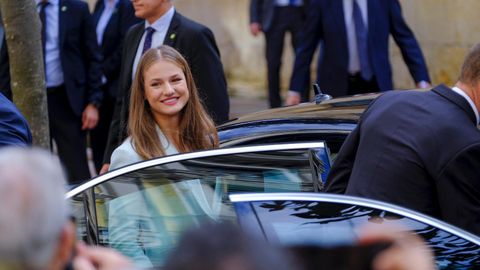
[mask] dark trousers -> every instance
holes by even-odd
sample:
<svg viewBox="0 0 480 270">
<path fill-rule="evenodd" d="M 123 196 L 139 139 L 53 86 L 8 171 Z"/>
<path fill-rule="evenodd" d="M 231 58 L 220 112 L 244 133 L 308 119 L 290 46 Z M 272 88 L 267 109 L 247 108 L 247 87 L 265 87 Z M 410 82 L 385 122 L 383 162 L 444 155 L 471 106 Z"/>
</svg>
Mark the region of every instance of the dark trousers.
<svg viewBox="0 0 480 270">
<path fill-rule="evenodd" d="M 51 140 L 55 140 L 59 157 L 67 171 L 69 184 L 76 184 L 91 177 L 88 168 L 86 152 L 85 132 L 81 130 L 81 117 L 76 115 L 73 111 L 68 100 L 67 94 L 64 86 L 52 88 L 47 88 L 48 111 L 50 132 Z"/>
<path fill-rule="evenodd" d="M 377 82 L 375 77 L 368 81 L 364 80 L 361 76 L 360 73 L 355 73 L 357 74 L 352 74 L 348 76 L 348 95 L 362 94 L 366 93 L 379 92 L 380 90 Z"/>
<path fill-rule="evenodd" d="M 302 7 L 275 7 L 274 15 L 271 27 L 265 32 L 266 42 L 266 53 L 268 80 L 268 94 L 270 107 L 273 108 L 282 106 L 282 101 L 280 95 L 280 70 L 282 62 L 282 54 L 283 52 L 285 33 L 290 32 L 292 39 L 292 45 L 295 50 L 300 41 L 300 33 L 304 25 L 304 12 Z M 305 93 L 302 97 L 303 102 L 304 101 L 308 100 L 308 93 Z"/>
<path fill-rule="evenodd" d="M 97 172 L 99 172 L 103 163 L 103 159 L 106 146 L 108 139 L 109 130 L 112 119 L 115 103 L 115 98 L 109 95 L 108 89 L 103 89 L 104 94 L 105 93 L 101 108 L 100 109 L 100 116 L 99 121 L 95 129 L 90 131 L 90 142 L 93 154 L 94 163 L 96 168 Z"/>
</svg>

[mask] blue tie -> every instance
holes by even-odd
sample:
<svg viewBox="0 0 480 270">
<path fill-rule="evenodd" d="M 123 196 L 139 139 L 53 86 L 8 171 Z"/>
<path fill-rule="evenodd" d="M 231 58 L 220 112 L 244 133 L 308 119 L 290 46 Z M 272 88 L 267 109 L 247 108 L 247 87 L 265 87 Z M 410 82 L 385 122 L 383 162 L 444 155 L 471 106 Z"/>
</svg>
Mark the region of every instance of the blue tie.
<svg viewBox="0 0 480 270">
<path fill-rule="evenodd" d="M 361 71 L 361 75 L 364 80 L 369 81 L 373 78 L 373 72 L 371 66 L 369 58 L 368 47 L 368 31 L 365 26 L 360 8 L 356 0 L 353 0 L 353 18 L 355 25 L 356 38 L 357 42 L 357 47 L 359 58 Z"/>
<path fill-rule="evenodd" d="M 145 30 L 146 34 L 146 36 L 142 52 L 142 55 L 149 49 L 151 48 L 152 42 L 153 33 L 155 32 L 155 29 L 151 27 L 147 27 Z"/>
</svg>

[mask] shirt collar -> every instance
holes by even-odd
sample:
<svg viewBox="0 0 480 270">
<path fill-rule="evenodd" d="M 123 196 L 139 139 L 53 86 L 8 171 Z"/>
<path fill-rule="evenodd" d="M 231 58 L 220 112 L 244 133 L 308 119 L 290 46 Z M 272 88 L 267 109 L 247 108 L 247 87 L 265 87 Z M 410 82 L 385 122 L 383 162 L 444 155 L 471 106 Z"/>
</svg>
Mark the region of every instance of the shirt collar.
<svg viewBox="0 0 480 270">
<path fill-rule="evenodd" d="M 168 28 L 174 15 L 175 11 L 174 7 L 172 6 L 169 10 L 156 21 L 152 24 L 150 25 L 145 19 L 145 28 L 149 27 L 149 26 L 153 28 L 158 32 Z"/>
<path fill-rule="evenodd" d="M 108 7 L 108 2 L 109 4 L 110 0 L 104 0 L 104 6 L 107 7 Z M 119 1 L 120 0 L 114 0 L 113 6 L 116 6 Z"/>
<path fill-rule="evenodd" d="M 475 105 L 472 99 L 461 89 L 457 87 L 453 87 L 452 90 L 458 94 L 465 98 L 470 105 L 475 114 L 476 118 L 476 122 L 478 126 L 480 123 L 480 118 L 478 110 Z"/>
</svg>

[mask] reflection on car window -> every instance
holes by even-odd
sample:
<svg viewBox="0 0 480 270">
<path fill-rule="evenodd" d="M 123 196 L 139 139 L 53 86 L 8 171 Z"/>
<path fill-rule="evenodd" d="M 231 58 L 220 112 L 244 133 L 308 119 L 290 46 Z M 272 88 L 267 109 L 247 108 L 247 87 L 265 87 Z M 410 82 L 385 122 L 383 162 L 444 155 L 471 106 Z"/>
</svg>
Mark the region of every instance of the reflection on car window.
<svg viewBox="0 0 480 270">
<path fill-rule="evenodd" d="M 217 220 L 221 217 L 227 218 L 235 216 L 222 203 L 221 185 L 214 185 L 215 190 L 209 185 L 202 185 L 199 179 L 172 183 L 144 183 L 144 189 L 109 201 L 106 206 L 108 210 L 108 225 L 109 245 L 132 258 L 138 266 L 149 267 L 161 265 L 168 254 L 169 249 L 174 246 L 182 231 L 195 224 L 199 224 L 206 220 Z"/>
<path fill-rule="evenodd" d="M 242 192 L 269 192 L 314 191 L 314 178 L 312 174 L 311 161 L 308 149 L 239 154 L 195 159 L 160 165 L 130 173 L 114 178 L 95 187 L 97 221 L 100 244 L 114 248 L 133 259 L 138 267 L 161 267 L 166 257 L 175 244 L 181 233 L 187 228 L 207 220 L 237 220 L 228 198 L 228 194 Z"/>
<path fill-rule="evenodd" d="M 356 205 L 327 202 L 303 201 L 262 201 L 264 202 L 236 203 L 235 207 L 240 219 L 242 215 L 248 216 L 250 211 L 254 212 L 261 227 L 268 241 L 278 242 L 288 244 L 300 241 L 314 242 L 321 245 L 338 245 L 348 243 L 357 237 L 358 229 L 369 223 L 373 225 L 378 224 L 396 225 L 413 231 L 425 239 L 430 247 L 435 251 L 437 265 L 441 269 L 451 269 L 475 267 L 480 267 L 480 247 L 460 237 L 427 224 L 418 221 L 385 211 Z"/>
</svg>

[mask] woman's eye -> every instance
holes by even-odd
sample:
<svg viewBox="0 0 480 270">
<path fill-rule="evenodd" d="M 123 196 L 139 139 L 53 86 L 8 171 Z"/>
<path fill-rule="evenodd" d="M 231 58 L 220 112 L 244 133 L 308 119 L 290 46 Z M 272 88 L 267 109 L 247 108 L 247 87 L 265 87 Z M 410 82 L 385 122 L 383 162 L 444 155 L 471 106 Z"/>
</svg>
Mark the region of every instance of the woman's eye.
<svg viewBox="0 0 480 270">
<path fill-rule="evenodd" d="M 172 82 L 178 82 L 182 80 L 181 78 L 174 78 L 173 77 Z"/>
<path fill-rule="evenodd" d="M 153 82 L 151 85 L 152 87 L 156 87 L 160 85 L 161 84 L 157 82 Z"/>
</svg>

